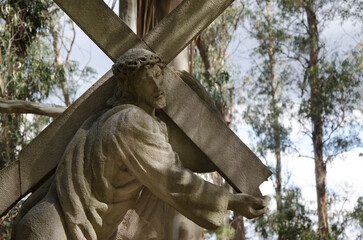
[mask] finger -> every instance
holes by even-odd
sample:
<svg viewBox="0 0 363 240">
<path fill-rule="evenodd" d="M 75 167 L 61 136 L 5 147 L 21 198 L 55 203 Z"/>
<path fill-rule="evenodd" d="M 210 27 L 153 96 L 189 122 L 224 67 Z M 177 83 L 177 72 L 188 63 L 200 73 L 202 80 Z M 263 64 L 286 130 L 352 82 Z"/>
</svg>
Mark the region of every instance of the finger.
<svg viewBox="0 0 363 240">
<path fill-rule="evenodd" d="M 254 216 L 252 217 L 257 217 L 265 213 L 266 213 L 267 209 L 267 207 L 263 207 L 265 208 L 257 209 L 250 208 L 250 213 Z"/>
<path fill-rule="evenodd" d="M 251 219 L 255 217 L 253 213 L 253 211 L 254 211 L 252 207 L 248 207 L 250 208 L 247 208 L 247 211 L 244 215 L 244 217 L 248 218 L 246 219 Z"/>
<path fill-rule="evenodd" d="M 265 198 L 256 198 L 255 202 L 252 203 L 251 205 L 252 205 L 254 209 L 261 209 L 267 206 L 268 204 L 268 197 L 267 199 Z"/>
<path fill-rule="evenodd" d="M 263 209 L 254 210 L 254 214 L 257 216 L 259 216 L 267 212 L 267 208 L 263 208 Z"/>
<path fill-rule="evenodd" d="M 245 201 L 248 202 L 253 203 L 257 203 L 261 204 L 264 199 L 259 197 L 257 197 L 250 195 L 245 195 Z"/>
</svg>

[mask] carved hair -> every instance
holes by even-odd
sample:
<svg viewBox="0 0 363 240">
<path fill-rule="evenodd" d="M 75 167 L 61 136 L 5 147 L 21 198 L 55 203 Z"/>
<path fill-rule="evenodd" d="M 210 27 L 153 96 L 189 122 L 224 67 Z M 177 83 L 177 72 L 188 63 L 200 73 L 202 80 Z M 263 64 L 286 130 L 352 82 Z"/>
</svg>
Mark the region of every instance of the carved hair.
<svg viewBox="0 0 363 240">
<path fill-rule="evenodd" d="M 161 69 L 165 67 L 165 65 L 157 54 L 144 49 L 130 49 L 118 59 L 116 63 L 112 65 L 112 70 L 114 75 L 117 79 L 117 88 L 115 89 L 114 96 L 107 101 L 107 104 L 111 106 L 115 106 L 121 103 L 133 103 L 137 98 L 135 90 L 135 83 L 139 78 L 139 74 L 145 69 L 151 68 L 155 65 L 159 65 Z"/>
</svg>

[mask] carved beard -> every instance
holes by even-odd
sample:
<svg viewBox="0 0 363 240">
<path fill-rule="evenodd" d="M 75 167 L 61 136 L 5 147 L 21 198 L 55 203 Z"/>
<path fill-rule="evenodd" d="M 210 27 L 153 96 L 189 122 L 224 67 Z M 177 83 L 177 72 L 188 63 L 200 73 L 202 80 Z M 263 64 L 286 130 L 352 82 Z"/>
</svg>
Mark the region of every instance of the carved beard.
<svg viewBox="0 0 363 240">
<path fill-rule="evenodd" d="M 160 91 L 149 96 L 143 96 L 145 95 L 137 96 L 135 104 L 138 105 L 142 102 L 155 109 L 161 109 L 165 107 L 166 105 L 166 100 L 165 93 L 164 91 Z"/>
</svg>

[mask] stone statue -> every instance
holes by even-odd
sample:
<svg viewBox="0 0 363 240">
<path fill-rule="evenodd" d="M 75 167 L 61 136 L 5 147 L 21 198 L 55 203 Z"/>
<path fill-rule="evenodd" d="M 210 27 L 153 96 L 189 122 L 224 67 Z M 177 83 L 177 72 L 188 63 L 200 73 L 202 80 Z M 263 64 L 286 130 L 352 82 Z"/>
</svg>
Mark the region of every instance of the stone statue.
<svg viewBox="0 0 363 240">
<path fill-rule="evenodd" d="M 168 142 L 167 126 L 155 116 L 155 110 L 163 108 L 167 105 L 163 84 L 163 69 L 165 65 L 156 54 L 143 49 L 130 49 L 112 67 L 114 75 L 118 78 L 118 85 L 113 97 L 108 101 L 110 108 L 87 119 L 77 132 L 65 150 L 54 177 L 49 186 L 45 197 L 33 204 L 21 218 L 15 227 L 15 239 L 121 239 L 117 233 L 122 228 L 128 228 L 120 223 L 135 206 L 143 192 L 146 188 L 157 197 L 202 227 L 212 229 L 220 225 L 228 209 L 235 211 L 248 218 L 257 217 L 266 211 L 267 199 L 254 197 L 246 194 L 231 194 L 225 189 L 207 182 L 183 166 Z M 158 239 L 155 235 L 140 239 Z M 145 222 L 144 226 L 154 224 Z"/>
</svg>

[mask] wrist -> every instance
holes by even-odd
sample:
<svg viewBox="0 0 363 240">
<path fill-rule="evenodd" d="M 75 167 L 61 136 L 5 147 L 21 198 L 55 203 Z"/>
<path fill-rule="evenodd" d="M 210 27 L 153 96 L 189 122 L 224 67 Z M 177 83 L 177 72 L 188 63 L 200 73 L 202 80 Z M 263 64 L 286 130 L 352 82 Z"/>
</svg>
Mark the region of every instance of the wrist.
<svg viewBox="0 0 363 240">
<path fill-rule="evenodd" d="M 227 209 L 230 210 L 234 210 L 235 200 L 235 195 L 233 194 L 229 194 L 229 197 Z"/>
</svg>

